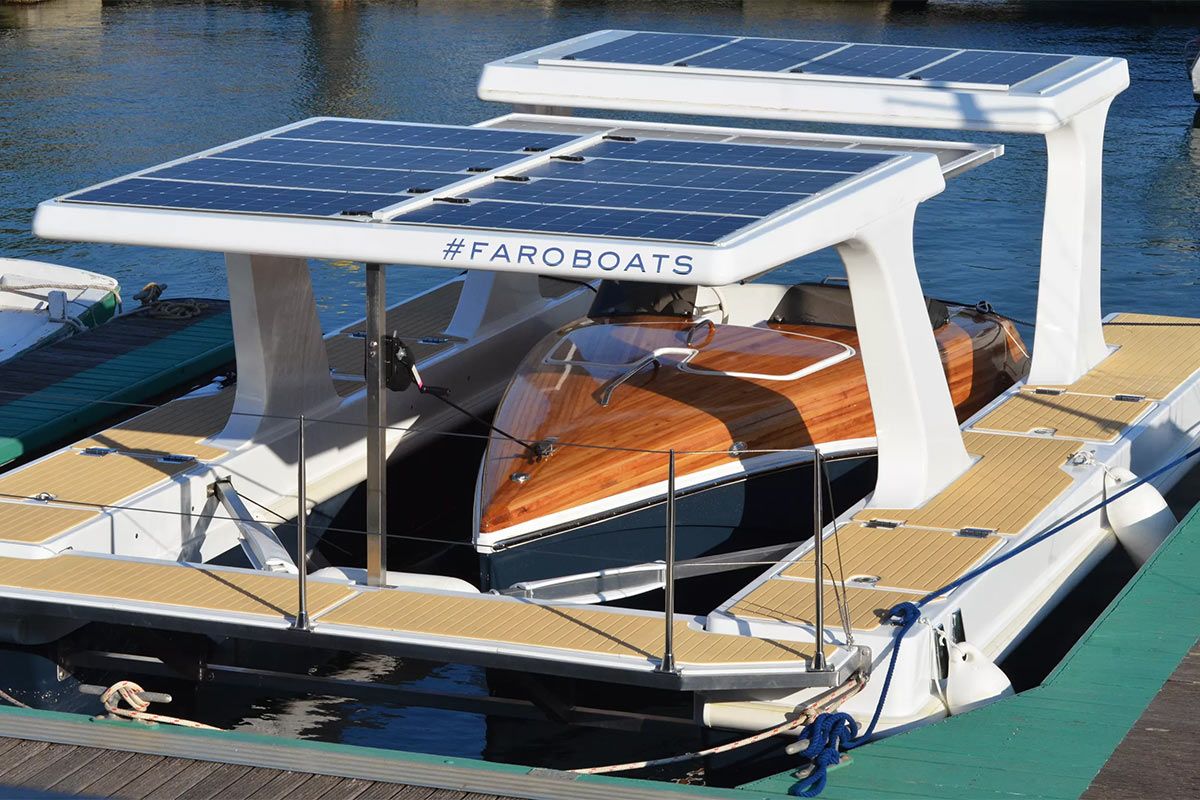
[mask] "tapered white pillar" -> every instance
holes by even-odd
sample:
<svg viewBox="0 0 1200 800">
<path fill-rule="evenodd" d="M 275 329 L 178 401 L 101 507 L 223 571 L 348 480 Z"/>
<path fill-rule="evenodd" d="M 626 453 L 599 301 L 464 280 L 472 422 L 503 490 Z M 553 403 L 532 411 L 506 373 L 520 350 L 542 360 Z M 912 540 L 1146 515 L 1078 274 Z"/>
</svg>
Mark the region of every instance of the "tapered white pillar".
<svg viewBox="0 0 1200 800">
<path fill-rule="evenodd" d="M 282 428 L 294 430 L 298 416 L 316 417 L 339 404 L 329 370 L 328 359 L 315 303 L 308 264 L 304 259 L 257 255 L 226 254 L 226 262 L 237 366 L 237 383 L 233 414 L 218 439 L 230 448 Z"/>
<path fill-rule="evenodd" d="M 1035 336 L 1029 384 L 1062 385 L 1073 383 L 1107 356 L 1101 321 L 1100 293 L 1101 215 L 1103 136 L 1111 98 L 1086 109 L 1060 128 L 1046 134 L 1048 172 Z"/>
<path fill-rule="evenodd" d="M 916 270 L 912 237 L 916 203 L 905 206 L 859 230 L 856 237 L 837 246 L 846 269 L 878 441 L 878 480 L 870 505 L 891 508 L 913 508 L 925 502 L 970 467 Z"/>
</svg>

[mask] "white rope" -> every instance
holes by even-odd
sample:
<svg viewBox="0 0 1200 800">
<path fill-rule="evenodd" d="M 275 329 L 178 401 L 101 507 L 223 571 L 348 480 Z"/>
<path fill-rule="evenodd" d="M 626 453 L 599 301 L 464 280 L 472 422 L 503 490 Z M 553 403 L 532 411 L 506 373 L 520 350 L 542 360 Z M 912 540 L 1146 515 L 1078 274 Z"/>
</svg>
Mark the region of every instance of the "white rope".
<svg viewBox="0 0 1200 800">
<path fill-rule="evenodd" d="M 223 730 L 206 724 L 171 716 L 147 712 L 151 703 L 140 696 L 144 689 L 133 681 L 121 680 L 109 687 L 101 696 L 101 701 L 109 714 L 137 720 L 174 725 L 198 729 Z M 131 708 L 122 708 L 119 704 L 122 700 Z"/>
</svg>

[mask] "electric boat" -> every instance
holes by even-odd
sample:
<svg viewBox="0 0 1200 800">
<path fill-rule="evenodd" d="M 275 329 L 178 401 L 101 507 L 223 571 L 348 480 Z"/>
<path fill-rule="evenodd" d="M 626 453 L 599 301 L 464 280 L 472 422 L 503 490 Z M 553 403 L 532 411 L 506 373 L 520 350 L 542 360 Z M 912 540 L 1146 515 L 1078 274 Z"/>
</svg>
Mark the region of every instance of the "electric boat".
<svg viewBox="0 0 1200 800">
<path fill-rule="evenodd" d="M 874 478 L 870 452 L 874 445 L 874 427 L 848 285 L 828 280 L 820 284 L 738 284 L 717 289 L 604 280 L 587 316 L 544 337 L 521 363 L 496 412 L 495 427 L 504 434 L 490 439 L 479 478 L 476 545 L 482 552 L 484 586 L 502 590 L 530 582 L 662 560 L 661 529 L 668 486 L 666 452 L 675 449 L 677 558 L 686 559 L 747 551 L 771 545 L 796 544 L 812 532 L 802 524 L 812 503 L 811 458 L 814 444 L 829 458 L 849 456 L 828 466 L 837 479 L 830 508 L 838 512 L 870 491 Z M 989 309 L 926 298 L 925 305 L 960 423 L 1026 374 L 1026 349 L 1013 323 Z"/>
</svg>

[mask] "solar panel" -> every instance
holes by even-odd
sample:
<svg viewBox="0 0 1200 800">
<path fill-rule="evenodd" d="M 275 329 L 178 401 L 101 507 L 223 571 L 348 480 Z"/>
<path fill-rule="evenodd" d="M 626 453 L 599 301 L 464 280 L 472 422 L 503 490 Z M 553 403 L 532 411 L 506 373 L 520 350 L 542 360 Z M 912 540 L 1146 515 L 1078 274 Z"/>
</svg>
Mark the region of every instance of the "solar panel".
<svg viewBox="0 0 1200 800">
<path fill-rule="evenodd" d="M 920 71 L 920 76 L 923 80 L 971 83 L 1012 85 L 1028 79 L 1068 60 L 1068 56 L 987 51 L 967 51 Z"/>
<path fill-rule="evenodd" d="M 414 188 L 434 189 L 464 178 L 462 174 L 384 169 L 361 168 L 347 169 L 340 167 L 210 158 L 201 158 L 145 173 L 145 177 L 254 186 L 324 189 L 382 194 L 402 194 Z"/>
<path fill-rule="evenodd" d="M 467 192 L 470 198 L 546 204 L 718 213 L 760 217 L 770 214 L 782 207 L 804 199 L 806 194 L 788 194 L 747 191 L 730 191 L 677 187 L 664 187 L 630 184 L 617 184 L 541 178 L 525 182 L 497 180 L 487 186 Z"/>
<path fill-rule="evenodd" d="M 590 208 L 571 206 L 554 206 L 481 200 L 465 204 L 436 203 L 397 217 L 396 222 L 548 233 L 607 236 L 701 243 L 711 243 L 755 221 L 744 216 L 676 213 L 660 211 Z"/>
<path fill-rule="evenodd" d="M 396 207 L 378 219 L 397 224 L 441 225 L 515 231 L 655 239 L 708 244 L 896 157 L 892 154 L 781 145 L 720 143 L 668 138 L 598 137 L 596 130 L 569 135 L 530 130 L 409 126 L 351 120 L 319 120 L 213 151 L 65 197 L 66 201 L 186 210 L 312 216 L 369 215 Z M 545 146 L 576 145 L 546 156 L 536 156 Z"/>
<path fill-rule="evenodd" d="M 359 144 L 267 138 L 219 152 L 219 157 L 283 163 L 345 167 L 357 167 L 454 172 L 476 169 L 491 169 L 518 160 L 521 156 L 511 153 L 427 148 L 410 146 Z"/>
<path fill-rule="evenodd" d="M 954 49 L 911 47 L 879 45 L 853 44 L 845 48 L 807 63 L 796 69 L 807 74 L 821 74 L 863 77 L 898 78 L 954 54 Z"/>
<path fill-rule="evenodd" d="M 131 178 L 106 186 L 72 195 L 71 201 L 178 209 L 326 216 L 374 210 L 395 203 L 395 196 L 315 190 L 236 186 L 151 179 Z"/>
<path fill-rule="evenodd" d="M 685 64 L 676 64 L 682 66 L 733 69 L 755 71 L 781 71 L 842 47 L 839 43 L 748 38 L 732 42 L 716 49 L 688 58 Z"/>
<path fill-rule="evenodd" d="M 534 177 L 547 177 L 608 183 L 641 184 L 645 185 L 807 194 L 821 191 L 849 177 L 846 173 L 809 172 L 797 170 L 780 170 L 703 165 L 629 161 L 610 159 L 593 159 L 579 163 L 556 161 L 532 168 L 522 174 Z"/>
<path fill-rule="evenodd" d="M 730 37 L 692 34 L 635 33 L 625 37 L 570 54 L 566 58 L 575 60 L 641 64 L 666 64 L 728 42 Z"/>
<path fill-rule="evenodd" d="M 842 150 L 801 149 L 775 146 L 742 145 L 696 142 L 681 142 L 661 140 L 641 140 L 633 143 L 608 140 L 588 149 L 587 156 L 644 161 L 762 167 L 781 169 L 858 172 L 888 160 L 892 156 L 870 153 L 858 153 Z"/>
<path fill-rule="evenodd" d="M 573 135 L 538 132 L 510 132 L 485 129 L 424 125 L 401 125 L 353 120 L 321 120 L 277 134 L 274 138 L 334 141 L 392 145 L 413 145 L 425 147 L 506 152 L 534 151 L 562 145 L 577 137 Z"/>
<path fill-rule="evenodd" d="M 1070 56 L 1015 52 L 1010 53 L 933 47 L 851 43 L 646 32 L 632 32 L 611 41 L 559 56 L 561 60 L 600 61 L 613 63 L 770 72 L 784 72 L 872 79 L 901 79 L 1006 86 L 1023 82 L 1069 60 Z"/>
</svg>

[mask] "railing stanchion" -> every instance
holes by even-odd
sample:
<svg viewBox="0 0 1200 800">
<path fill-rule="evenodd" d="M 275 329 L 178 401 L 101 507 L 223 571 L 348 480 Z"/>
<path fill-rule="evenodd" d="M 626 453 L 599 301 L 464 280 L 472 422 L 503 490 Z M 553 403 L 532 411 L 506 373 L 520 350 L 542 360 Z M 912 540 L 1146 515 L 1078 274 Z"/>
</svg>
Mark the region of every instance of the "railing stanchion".
<svg viewBox="0 0 1200 800">
<path fill-rule="evenodd" d="M 669 452 L 668 468 L 665 543 L 664 589 L 664 617 L 665 621 L 664 640 L 664 651 L 659 668 L 660 672 L 675 672 L 675 663 L 673 641 L 673 629 L 675 596 L 676 506 L 676 475 L 675 452 L 672 448 Z"/>
<path fill-rule="evenodd" d="M 305 420 L 301 415 L 298 422 L 297 473 L 297 520 L 296 524 L 297 534 L 296 558 L 298 590 L 298 608 L 293 627 L 300 630 L 310 630 L 310 624 L 307 609 L 306 575 L 307 569 L 307 525 Z"/>
<path fill-rule="evenodd" d="M 814 444 L 813 453 L 813 523 L 815 578 L 814 624 L 815 632 L 815 648 L 812 663 L 812 671 L 824 671 L 826 667 L 823 649 L 825 624 L 824 611 L 823 574 L 824 569 L 823 550 L 823 510 L 822 506 L 823 494 L 823 459 L 819 450 Z"/>
<path fill-rule="evenodd" d="M 387 565 L 386 540 L 386 459 L 387 392 L 384 373 L 384 341 L 386 321 L 386 271 L 379 263 L 366 263 L 366 355 L 365 364 L 367 429 L 366 510 L 366 551 L 367 583 L 371 586 L 385 586 Z"/>
</svg>

